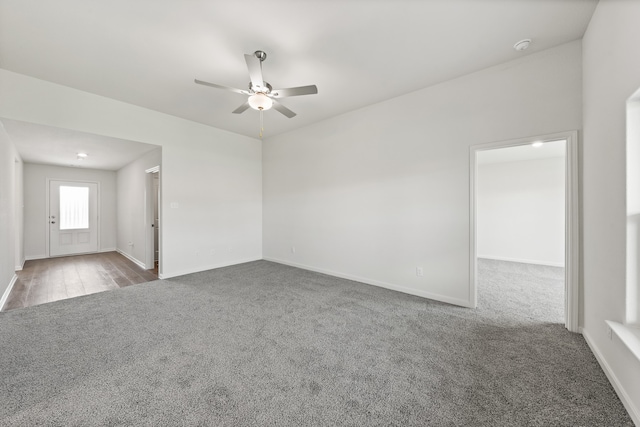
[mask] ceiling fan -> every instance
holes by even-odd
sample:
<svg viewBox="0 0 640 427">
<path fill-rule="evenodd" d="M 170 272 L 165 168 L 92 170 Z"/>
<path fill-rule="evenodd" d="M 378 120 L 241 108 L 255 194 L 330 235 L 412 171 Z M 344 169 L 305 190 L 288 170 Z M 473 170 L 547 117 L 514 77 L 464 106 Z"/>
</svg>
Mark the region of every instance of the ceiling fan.
<svg viewBox="0 0 640 427">
<path fill-rule="evenodd" d="M 262 63 L 267 57 L 265 52 L 259 50 L 251 54 L 244 54 L 249 73 L 250 81 L 248 90 L 239 89 L 207 82 L 195 79 L 195 83 L 221 89 L 227 90 L 248 96 L 248 100 L 231 113 L 238 114 L 242 113 L 250 107 L 261 112 L 273 108 L 287 117 L 292 118 L 297 114 L 280 103 L 277 99 L 294 96 L 317 94 L 317 87 L 313 85 L 281 89 L 273 89 L 271 85 L 263 79 L 262 70 Z"/>
</svg>

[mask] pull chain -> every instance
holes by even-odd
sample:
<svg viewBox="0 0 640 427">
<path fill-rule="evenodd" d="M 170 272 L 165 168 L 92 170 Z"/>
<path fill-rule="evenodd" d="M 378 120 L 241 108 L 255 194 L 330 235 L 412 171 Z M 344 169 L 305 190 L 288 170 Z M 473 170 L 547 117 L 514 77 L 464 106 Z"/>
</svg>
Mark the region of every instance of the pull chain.
<svg viewBox="0 0 640 427">
<path fill-rule="evenodd" d="M 260 114 L 260 131 L 259 136 L 262 140 L 264 128 L 263 121 L 263 110 L 262 108 L 259 110 Z"/>
</svg>

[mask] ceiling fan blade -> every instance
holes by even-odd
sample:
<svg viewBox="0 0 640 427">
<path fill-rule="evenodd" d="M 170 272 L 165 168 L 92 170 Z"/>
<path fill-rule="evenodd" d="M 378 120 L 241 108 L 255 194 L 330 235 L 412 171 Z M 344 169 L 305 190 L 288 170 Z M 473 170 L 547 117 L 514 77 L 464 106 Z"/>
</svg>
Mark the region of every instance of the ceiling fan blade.
<svg viewBox="0 0 640 427">
<path fill-rule="evenodd" d="M 304 86 L 291 88 L 279 89 L 275 89 L 271 91 L 270 95 L 275 98 L 280 98 L 285 97 L 305 95 L 313 94 L 317 94 L 318 90 L 316 85 L 310 85 L 308 86 Z"/>
<path fill-rule="evenodd" d="M 289 118 L 293 118 L 297 114 L 292 111 L 275 100 L 273 100 L 273 108 Z"/>
<path fill-rule="evenodd" d="M 246 102 L 234 110 L 232 113 L 237 114 L 244 113 L 242 112 L 246 111 L 250 106 L 248 101 Z"/>
<path fill-rule="evenodd" d="M 261 60 L 254 54 L 251 55 L 245 54 L 245 57 L 252 86 L 259 87 L 264 87 L 264 82 L 262 74 L 262 69 Z"/>
<path fill-rule="evenodd" d="M 212 87 L 216 88 L 230 91 L 246 95 L 249 95 L 249 92 L 245 90 L 238 89 L 226 86 L 216 84 L 203 81 L 196 79 L 195 78 L 195 83 Z"/>
</svg>

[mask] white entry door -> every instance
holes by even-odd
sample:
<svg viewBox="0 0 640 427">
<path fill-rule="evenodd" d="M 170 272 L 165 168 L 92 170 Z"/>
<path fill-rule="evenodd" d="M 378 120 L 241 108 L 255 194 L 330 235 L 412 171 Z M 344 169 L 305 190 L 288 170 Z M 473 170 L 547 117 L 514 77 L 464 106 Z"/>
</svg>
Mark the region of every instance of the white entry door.
<svg viewBox="0 0 640 427">
<path fill-rule="evenodd" d="M 91 252 L 98 252 L 98 223 L 97 198 L 98 187 L 97 183 L 56 181 L 51 179 L 49 186 L 49 199 L 50 203 L 49 216 L 49 232 L 50 236 L 49 243 L 49 256 L 60 256 Z"/>
</svg>

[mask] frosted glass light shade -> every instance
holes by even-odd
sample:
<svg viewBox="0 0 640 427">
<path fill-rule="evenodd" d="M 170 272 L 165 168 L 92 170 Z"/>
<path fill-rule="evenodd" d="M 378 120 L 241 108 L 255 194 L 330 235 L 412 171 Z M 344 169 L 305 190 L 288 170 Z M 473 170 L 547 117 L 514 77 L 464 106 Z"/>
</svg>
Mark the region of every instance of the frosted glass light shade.
<svg viewBox="0 0 640 427">
<path fill-rule="evenodd" d="M 250 107 L 256 110 L 267 110 L 271 108 L 273 104 L 272 99 L 262 93 L 257 93 L 251 96 L 250 96 L 248 100 Z"/>
</svg>

